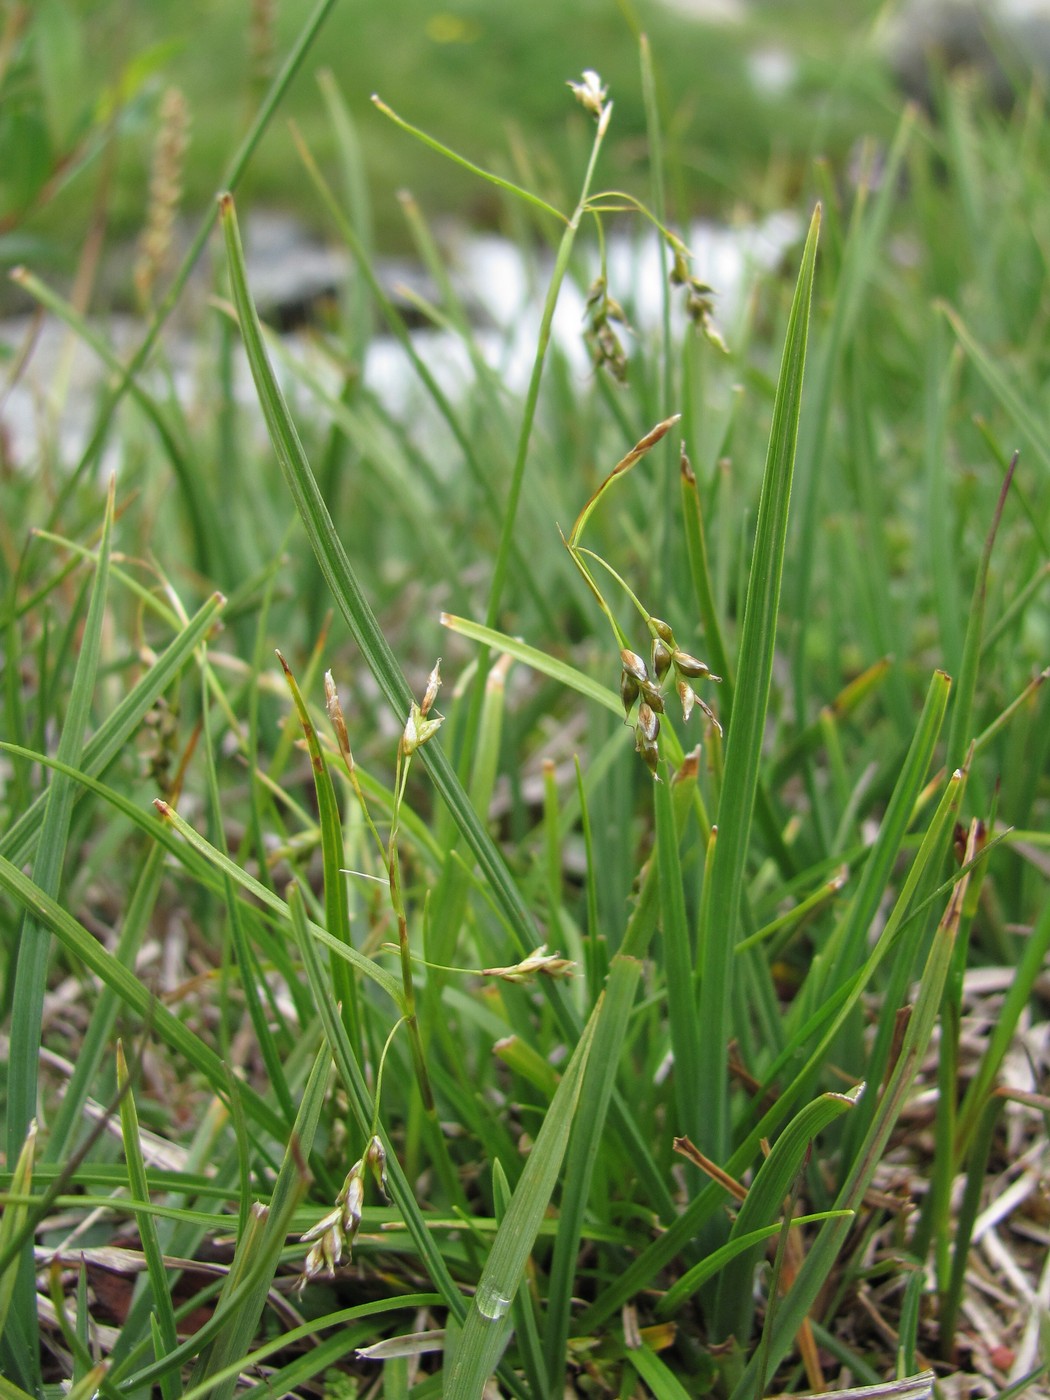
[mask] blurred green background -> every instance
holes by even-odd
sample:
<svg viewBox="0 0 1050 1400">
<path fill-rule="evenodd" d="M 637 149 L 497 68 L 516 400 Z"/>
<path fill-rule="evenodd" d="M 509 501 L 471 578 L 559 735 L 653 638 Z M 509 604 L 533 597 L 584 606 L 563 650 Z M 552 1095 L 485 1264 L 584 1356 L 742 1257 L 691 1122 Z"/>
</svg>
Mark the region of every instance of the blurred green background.
<svg viewBox="0 0 1050 1400">
<path fill-rule="evenodd" d="M 333 167 L 335 143 L 317 84 L 318 71 L 329 68 L 358 123 L 382 250 L 408 246 L 395 193 L 410 188 L 430 218 L 447 213 L 486 226 L 499 220 L 499 204 L 478 180 L 429 153 L 377 113 L 368 100 L 374 91 L 408 120 L 479 163 L 516 175 L 561 204 L 575 187 L 590 144 L 590 121 L 571 99 L 565 81 L 592 67 L 609 86 L 617 114 L 599 175 L 599 185 L 649 195 L 637 34 L 650 36 L 673 176 L 669 196 L 673 215 L 724 214 L 744 202 L 758 213 L 792 198 L 819 153 L 840 167 L 860 134 L 881 136 L 892 130 L 901 102 L 872 38 L 881 6 L 872 1 L 768 0 L 718 5 L 722 20 L 702 19 L 712 1 L 538 0 L 516 5 L 492 0 L 346 0 L 337 6 L 251 167 L 244 197 L 295 210 L 309 221 L 324 225 L 288 127 L 293 120 L 324 167 Z M 30 255 L 38 266 L 73 261 L 93 211 L 104 211 L 108 235 L 133 236 L 142 224 L 159 100 L 169 84 L 183 89 L 192 123 L 181 209 L 195 215 L 214 196 L 224 166 L 312 5 L 305 0 L 17 0 L 6 5 L 0 56 L 0 253 L 8 264 Z"/>
</svg>

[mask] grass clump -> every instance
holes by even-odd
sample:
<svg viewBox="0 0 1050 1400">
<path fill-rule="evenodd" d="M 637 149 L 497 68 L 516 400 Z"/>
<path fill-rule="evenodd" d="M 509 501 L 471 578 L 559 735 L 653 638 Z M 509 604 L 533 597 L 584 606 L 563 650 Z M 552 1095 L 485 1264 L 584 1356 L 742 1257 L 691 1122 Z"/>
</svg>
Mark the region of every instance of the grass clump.
<svg viewBox="0 0 1050 1400">
<path fill-rule="evenodd" d="M 572 83 L 593 137 L 578 191 L 564 207 L 423 137 L 550 241 L 530 375 L 520 395 L 499 380 L 447 278 L 430 318 L 464 340 L 474 379 L 462 398 L 448 397 L 372 274 L 362 205 L 329 188 L 305 145 L 305 169 L 360 268 L 337 331 L 317 340 L 336 391 L 261 326 L 245 269 L 234 193 L 219 202 L 230 286 L 201 335 L 219 368 L 193 417 L 164 376 L 161 330 L 190 266 L 174 276 L 77 463 L 46 456 L 11 482 L 4 545 L 3 989 L 7 1036 L 0 1313 L 3 1394 L 196 1396 L 331 1391 L 448 1397 L 581 1395 L 750 1396 L 834 1385 L 916 1397 L 961 1374 L 1005 1395 L 1042 1382 L 1039 1182 L 1045 1159 L 1042 1041 L 1047 943 L 1046 481 L 1041 181 L 1050 142 L 1038 93 L 1002 118 L 963 84 L 946 88 L 937 121 L 908 110 L 853 186 L 818 166 L 818 203 L 788 268 L 762 276 L 725 326 L 670 220 L 659 158 L 649 201 L 598 186 L 616 116 L 601 78 Z M 610 283 L 607 227 L 628 218 L 659 245 L 669 277 L 656 332 L 630 332 L 635 288 Z M 406 345 L 430 406 L 418 424 L 385 410 L 359 372 L 377 318 Z M 581 377 L 554 333 L 555 307 L 570 283 L 588 289 L 593 371 Z M 353 124 L 334 84 L 325 93 L 352 190 L 362 178 Z M 282 68 L 231 171 L 235 184 L 295 68 Z M 652 53 L 641 45 L 649 149 L 663 150 Z M 78 333 L 91 334 L 73 307 L 26 274 L 23 284 Z M 265 431 L 234 392 L 242 341 Z M 102 501 L 95 472 L 104 445 L 121 448 L 122 468 Z M 405 206 L 424 259 L 435 251 L 418 205 Z M 1007 1182 L 1014 1196 L 1001 1219 L 980 1212 Z M 973 1291 L 977 1268 L 995 1273 L 990 1304 Z M 1033 1063 L 1027 1084 L 1008 1060 L 1019 1045 Z M 384 106 L 406 144 L 421 133 Z"/>
</svg>

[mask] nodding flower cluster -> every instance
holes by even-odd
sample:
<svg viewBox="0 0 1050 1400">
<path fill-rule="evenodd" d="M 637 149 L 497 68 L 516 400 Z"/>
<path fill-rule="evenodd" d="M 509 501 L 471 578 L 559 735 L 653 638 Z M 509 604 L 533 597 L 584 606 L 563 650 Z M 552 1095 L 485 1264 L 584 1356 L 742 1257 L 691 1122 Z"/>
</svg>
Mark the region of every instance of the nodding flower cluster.
<svg viewBox="0 0 1050 1400">
<path fill-rule="evenodd" d="M 300 1293 L 308 1282 L 323 1274 L 332 1279 L 345 1251 L 349 1259 L 351 1245 L 361 1222 L 364 1198 L 366 1168 L 371 1171 L 383 1196 L 387 1199 L 386 1159 L 384 1147 L 378 1136 L 372 1136 L 363 1157 L 354 1163 L 344 1182 L 334 1208 L 300 1238 L 302 1242 L 311 1244 L 298 1285 Z"/>
<path fill-rule="evenodd" d="M 618 383 L 627 383 L 628 363 L 623 344 L 614 324 L 628 329 L 627 317 L 621 305 L 608 292 L 607 278 L 603 274 L 595 279 L 588 291 L 585 314 L 586 318 L 585 338 L 591 350 L 593 362 L 596 368 L 604 366 Z"/>
<path fill-rule="evenodd" d="M 670 625 L 660 619 L 649 617 L 648 622 L 653 634 L 649 666 L 637 653 L 625 648 L 620 651 L 621 666 L 620 693 L 627 722 L 635 704 L 639 701 L 635 725 L 636 748 L 656 780 L 659 755 L 657 740 L 660 728 L 660 715 L 664 714 L 663 685 L 673 670 L 684 719 L 688 721 L 694 707 L 698 704 L 721 734 L 721 728 L 713 712 L 693 688 L 689 681 L 699 679 L 720 680 L 706 664 L 678 647 Z"/>
</svg>

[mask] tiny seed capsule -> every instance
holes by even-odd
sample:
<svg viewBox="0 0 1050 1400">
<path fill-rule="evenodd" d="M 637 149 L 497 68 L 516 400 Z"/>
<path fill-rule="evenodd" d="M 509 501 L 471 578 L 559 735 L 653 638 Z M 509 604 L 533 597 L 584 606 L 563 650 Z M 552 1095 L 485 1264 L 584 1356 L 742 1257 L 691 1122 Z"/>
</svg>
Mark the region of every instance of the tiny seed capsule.
<svg viewBox="0 0 1050 1400">
<path fill-rule="evenodd" d="M 637 724 L 639 731 L 647 743 L 654 744 L 659 733 L 660 727 L 660 722 L 657 715 L 649 704 L 643 702 L 639 708 Z"/>
<path fill-rule="evenodd" d="M 629 714 L 639 694 L 639 683 L 628 671 L 622 670 L 620 681 L 620 696 L 624 707 L 625 717 Z"/>
<path fill-rule="evenodd" d="M 721 679 L 713 676 L 708 666 L 698 659 L 680 650 L 676 650 L 672 658 L 675 669 L 682 675 L 692 678 L 699 678 L 708 677 L 714 680 Z"/>
<path fill-rule="evenodd" d="M 678 694 L 682 705 L 683 715 L 683 720 L 687 722 L 692 712 L 697 698 L 695 693 L 685 680 L 679 680 L 677 686 Z"/>
<path fill-rule="evenodd" d="M 648 680 L 648 673 L 644 661 L 637 653 L 625 648 L 620 653 L 622 665 L 625 672 L 632 676 L 640 683 Z"/>
<path fill-rule="evenodd" d="M 640 687 L 644 702 L 656 713 L 664 714 L 664 704 L 663 697 L 659 689 L 650 682 L 646 682 Z"/>
<path fill-rule="evenodd" d="M 652 643 L 651 658 L 651 669 L 657 681 L 662 681 L 667 672 L 672 660 L 672 652 L 669 646 L 659 638 L 654 638 Z"/>
<path fill-rule="evenodd" d="M 648 620 L 650 627 L 654 629 L 658 637 L 669 646 L 674 647 L 674 638 L 673 631 L 668 623 L 655 617 L 650 616 Z"/>
<path fill-rule="evenodd" d="M 648 742 L 639 729 L 636 733 L 636 750 L 642 757 L 654 779 L 659 780 L 658 774 L 659 751 L 656 744 Z"/>
</svg>

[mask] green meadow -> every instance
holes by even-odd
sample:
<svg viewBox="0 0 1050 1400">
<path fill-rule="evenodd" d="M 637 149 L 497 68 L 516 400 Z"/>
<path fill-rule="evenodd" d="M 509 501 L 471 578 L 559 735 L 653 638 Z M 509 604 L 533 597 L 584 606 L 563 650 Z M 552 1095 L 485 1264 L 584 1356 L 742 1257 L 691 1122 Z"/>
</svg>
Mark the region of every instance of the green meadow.
<svg viewBox="0 0 1050 1400">
<path fill-rule="evenodd" d="M 254 6 L 46 4 L 6 8 L 0 45 L 1 252 L 28 316 L 5 341 L 3 406 L 33 377 L 36 337 L 54 327 L 98 365 L 85 430 L 71 440 L 64 363 L 38 388 L 34 449 L 3 447 L 0 525 L 0 1400 L 187 1400 L 239 1396 L 676 1400 L 853 1391 L 901 1399 L 1048 1393 L 1047 1076 L 1050 424 L 1050 129 L 1042 89 L 1022 74 L 1004 108 L 972 73 L 933 73 L 929 108 L 901 98 L 877 46 L 876 6 L 849 22 L 817 5 L 755 5 L 744 24 L 703 25 L 659 6 L 530 4 Z M 241 238 L 256 210 L 278 206 L 347 255 L 349 277 L 294 338 L 260 320 Z M 510 241 L 530 291 L 495 351 L 450 266 L 447 219 Z M 777 259 L 746 262 L 739 295 L 704 280 L 695 218 L 745 232 L 779 210 L 798 228 Z M 660 261 L 654 306 L 616 251 L 628 243 Z M 424 271 L 426 292 L 393 293 L 383 269 L 394 252 Z M 368 368 L 396 346 L 405 392 L 381 394 Z M 756 50 L 792 60 L 782 91 L 754 81 Z M 118 350 L 105 310 L 134 307 L 135 346 Z M 124 279 L 99 291 L 108 248 Z M 571 344 L 556 313 L 582 306 Z"/>
</svg>

